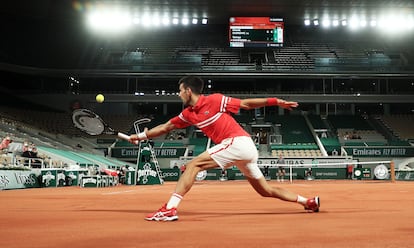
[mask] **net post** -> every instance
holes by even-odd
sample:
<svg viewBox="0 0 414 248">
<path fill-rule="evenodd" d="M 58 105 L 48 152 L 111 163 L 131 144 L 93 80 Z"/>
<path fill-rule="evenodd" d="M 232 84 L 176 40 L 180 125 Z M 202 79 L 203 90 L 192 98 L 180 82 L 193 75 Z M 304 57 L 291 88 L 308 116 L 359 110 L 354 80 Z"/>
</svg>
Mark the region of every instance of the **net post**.
<svg viewBox="0 0 414 248">
<path fill-rule="evenodd" d="M 390 164 L 390 178 L 392 183 L 395 183 L 395 165 L 394 161 L 391 161 Z"/>
</svg>

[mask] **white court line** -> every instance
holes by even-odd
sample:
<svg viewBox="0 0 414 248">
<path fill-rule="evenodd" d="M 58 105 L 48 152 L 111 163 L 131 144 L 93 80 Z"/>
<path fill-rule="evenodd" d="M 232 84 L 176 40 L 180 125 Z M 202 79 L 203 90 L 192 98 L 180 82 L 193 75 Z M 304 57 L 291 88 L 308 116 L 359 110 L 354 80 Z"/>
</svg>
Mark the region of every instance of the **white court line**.
<svg viewBox="0 0 414 248">
<path fill-rule="evenodd" d="M 312 187 L 312 185 L 306 184 L 295 183 L 291 183 L 287 182 L 289 183 L 285 185 L 293 185 L 301 187 Z"/>
<path fill-rule="evenodd" d="M 161 187 L 141 187 L 143 188 L 132 190 L 117 191 L 105 193 L 101 193 L 101 195 L 111 195 L 120 194 L 136 192 L 148 191 L 149 189 L 149 191 L 153 190 L 156 191 L 161 189 Z"/>
<path fill-rule="evenodd" d="M 107 195 L 120 194 L 134 192 L 137 190 L 127 190 L 125 191 L 120 191 L 105 193 L 100 193 L 103 195 Z"/>
</svg>

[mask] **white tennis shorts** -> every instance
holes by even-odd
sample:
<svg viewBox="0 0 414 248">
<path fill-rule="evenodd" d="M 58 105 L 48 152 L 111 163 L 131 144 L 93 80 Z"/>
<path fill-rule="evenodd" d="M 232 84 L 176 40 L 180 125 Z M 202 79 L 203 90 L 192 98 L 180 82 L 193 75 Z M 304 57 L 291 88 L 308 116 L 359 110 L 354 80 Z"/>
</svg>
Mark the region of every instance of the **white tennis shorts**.
<svg viewBox="0 0 414 248">
<path fill-rule="evenodd" d="M 253 141 L 250 137 L 244 136 L 240 136 L 238 137 L 224 139 L 221 143 L 216 145 L 212 147 L 207 150 L 213 160 L 223 169 L 232 166 L 237 166 L 244 176 L 257 179 L 264 176 L 257 165 L 258 155 L 257 149 Z"/>
</svg>

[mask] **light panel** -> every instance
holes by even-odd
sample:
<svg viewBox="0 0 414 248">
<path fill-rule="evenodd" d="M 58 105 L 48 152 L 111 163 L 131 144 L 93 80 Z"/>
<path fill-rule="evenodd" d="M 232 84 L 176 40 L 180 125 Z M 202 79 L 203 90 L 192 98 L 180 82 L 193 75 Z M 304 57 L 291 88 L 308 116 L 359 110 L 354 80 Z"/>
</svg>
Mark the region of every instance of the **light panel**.
<svg viewBox="0 0 414 248">
<path fill-rule="evenodd" d="M 333 15 L 332 14 L 333 18 L 329 18 L 329 13 L 324 13 L 323 19 L 319 19 L 317 16 L 312 20 L 308 17 L 304 18 L 304 26 L 321 26 L 324 28 L 329 28 L 341 26 L 346 27 L 352 30 L 356 30 L 370 28 L 374 29 L 376 28 L 380 31 L 392 32 L 392 33 L 409 31 L 414 30 L 414 13 L 409 13 L 405 12 L 404 14 L 389 11 L 391 12 L 387 15 L 382 13 L 380 14 L 371 14 L 371 16 L 359 15 L 354 14 L 348 17 L 344 16 L 340 19 L 338 19 L 337 15 Z"/>
<path fill-rule="evenodd" d="M 111 8 L 107 6 L 100 6 L 95 8 L 91 8 L 86 14 L 86 23 L 89 28 L 99 31 L 105 31 L 118 32 L 133 28 L 140 26 L 147 27 L 165 27 L 171 24 L 176 25 L 205 25 L 209 22 L 207 17 L 198 18 L 195 16 L 188 18 L 186 13 L 175 13 L 172 18 L 169 13 L 150 12 L 150 10 L 146 10 L 141 13 L 136 12 L 140 10 L 131 11 L 130 9 L 126 8 L 115 7 Z"/>
</svg>

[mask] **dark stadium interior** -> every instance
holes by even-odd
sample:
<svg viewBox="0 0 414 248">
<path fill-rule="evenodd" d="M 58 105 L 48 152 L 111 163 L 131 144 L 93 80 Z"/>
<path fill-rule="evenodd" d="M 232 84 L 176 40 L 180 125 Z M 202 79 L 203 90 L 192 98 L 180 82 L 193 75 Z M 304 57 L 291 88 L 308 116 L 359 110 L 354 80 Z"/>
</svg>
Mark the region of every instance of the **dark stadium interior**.
<svg viewBox="0 0 414 248">
<path fill-rule="evenodd" d="M 262 97 L 275 96 L 300 102 L 298 110 L 286 112 L 268 108 L 258 112 L 240 113 L 248 117 L 247 123 L 262 118 L 277 116 L 316 115 L 323 119 L 335 115 L 373 117 L 404 114 L 410 116 L 414 115 L 414 51 L 412 44 L 414 37 L 413 27 L 400 33 L 393 32 L 400 24 L 381 27 L 377 29 L 366 27 L 360 30 L 353 31 L 341 26 L 327 29 L 320 26 L 304 26 L 304 20 L 322 19 L 327 13 L 331 16 L 351 16 L 355 14 L 377 16 L 390 10 L 397 14 L 413 16 L 414 2 L 406 0 L 381 1 L 367 0 L 352 1 L 296 0 L 284 1 L 205 0 L 183 1 L 68 1 L 40 0 L 36 1 L 9 1 L 0 8 L 0 30 L 2 34 L 0 41 L 0 85 L 2 113 L 34 124 L 44 129 L 43 112 L 48 111 L 68 117 L 73 109 L 79 107 L 92 108 L 102 115 L 143 116 L 155 116 L 158 122 L 179 112 L 183 107 L 177 95 L 177 80 L 185 74 L 197 74 L 206 81 L 205 93 L 220 92 L 240 98 L 252 96 Z M 131 11 L 149 10 L 155 12 L 180 13 L 189 13 L 194 16 L 208 18 L 208 24 L 149 28 L 136 26 L 124 33 L 100 34 L 92 31 L 85 25 L 87 12 L 100 4 L 121 6 Z M 229 17 L 257 17 L 283 18 L 284 24 L 283 47 L 252 47 L 238 48 L 229 46 Z M 78 135 L 68 123 L 61 129 L 57 123 L 47 123 L 55 133 L 61 131 Z M 96 93 L 105 94 L 105 102 L 100 105 L 95 102 Z M 394 134 L 386 133 L 391 140 Z"/>
<path fill-rule="evenodd" d="M 354 42 L 371 43 L 373 47 L 383 45 L 378 39 L 384 40 L 388 45 L 403 49 L 409 46 L 413 37 L 412 32 L 401 36 L 379 36 L 368 31 L 357 33 L 338 31 L 321 31 L 321 29 L 304 28 L 303 22 L 305 18 L 321 17 L 326 13 L 332 13 L 340 15 L 350 15 L 354 13 L 380 13 L 388 9 L 395 9 L 401 13 L 413 11 L 414 5 L 413 1 L 376 1 L 372 0 L 358 1 L 298 1 L 246 1 L 242 0 L 220 1 L 205 0 L 189 1 L 63 1 L 42 0 L 38 1 L 14 1 L 3 4 L 1 10 L 2 32 L 6 38 L 1 40 L 2 44 L 0 56 L 3 62 L 40 67 L 73 69 L 86 68 L 96 68 L 102 61 L 100 56 L 104 56 L 106 49 L 110 49 L 114 52 L 122 52 L 126 50 L 147 49 L 151 46 L 200 46 L 211 45 L 221 48 L 228 48 L 228 22 L 230 16 L 267 16 L 284 18 L 286 27 L 285 46 L 299 38 L 313 41 Z M 111 3 L 132 8 L 147 8 L 152 11 L 181 12 L 186 12 L 201 16 L 208 16 L 209 25 L 199 27 L 163 28 L 159 29 L 137 28 L 126 34 L 118 35 L 114 37 L 91 34 L 84 26 L 86 8 L 96 2 Z"/>
<path fill-rule="evenodd" d="M 129 94 L 138 91 L 152 92 L 154 76 L 158 80 L 157 84 L 166 91 L 175 92 L 173 83 L 184 73 L 198 73 L 213 81 L 212 90 L 221 91 L 226 90 L 231 92 L 236 82 L 238 91 L 250 94 L 266 92 L 270 89 L 277 93 L 307 92 L 312 93 L 348 93 L 369 92 L 383 94 L 394 92 L 399 94 L 413 91 L 412 78 L 414 55 L 411 44 L 414 36 L 412 31 L 397 35 L 379 34 L 374 31 L 350 32 L 341 28 L 328 30 L 317 27 L 305 27 L 302 22 L 306 18 L 320 17 L 325 13 L 351 14 L 356 13 L 381 13 L 387 9 L 396 10 L 400 13 L 409 13 L 413 11 L 414 5 L 413 1 L 296 1 L 245 1 L 241 0 L 221 1 L 204 0 L 190 1 L 63 1 L 42 0 L 38 1 L 14 1 L 3 4 L 0 14 L 2 37 L 0 51 L 1 72 L 3 77 L 11 80 L 2 80 L 2 88 L 19 93 L 61 92 L 68 91 L 68 76 L 80 78 L 79 92 L 92 94 L 98 91 Z M 91 32 L 84 25 L 85 13 L 90 6 L 98 2 L 128 6 L 132 9 L 149 9 L 153 11 L 186 12 L 208 17 L 209 24 L 185 27 L 155 28 L 135 28 L 126 34 L 112 35 L 99 35 Z M 248 49 L 228 48 L 228 21 L 230 16 L 263 16 L 282 17 L 286 23 L 284 49 Z M 275 53 L 281 54 L 298 45 L 309 45 L 310 50 L 324 45 L 327 54 L 313 54 L 302 49 L 303 54 L 296 59 L 306 58 L 299 63 L 292 59 L 278 58 Z M 365 60 L 346 60 L 340 58 L 353 55 L 351 49 L 370 57 L 385 54 L 387 61 L 376 65 L 371 61 L 368 67 Z M 215 63 L 206 59 L 214 49 L 232 58 Z M 324 64 L 323 59 L 336 58 L 336 66 Z M 257 67 L 255 56 L 264 56 Z"/>
</svg>

